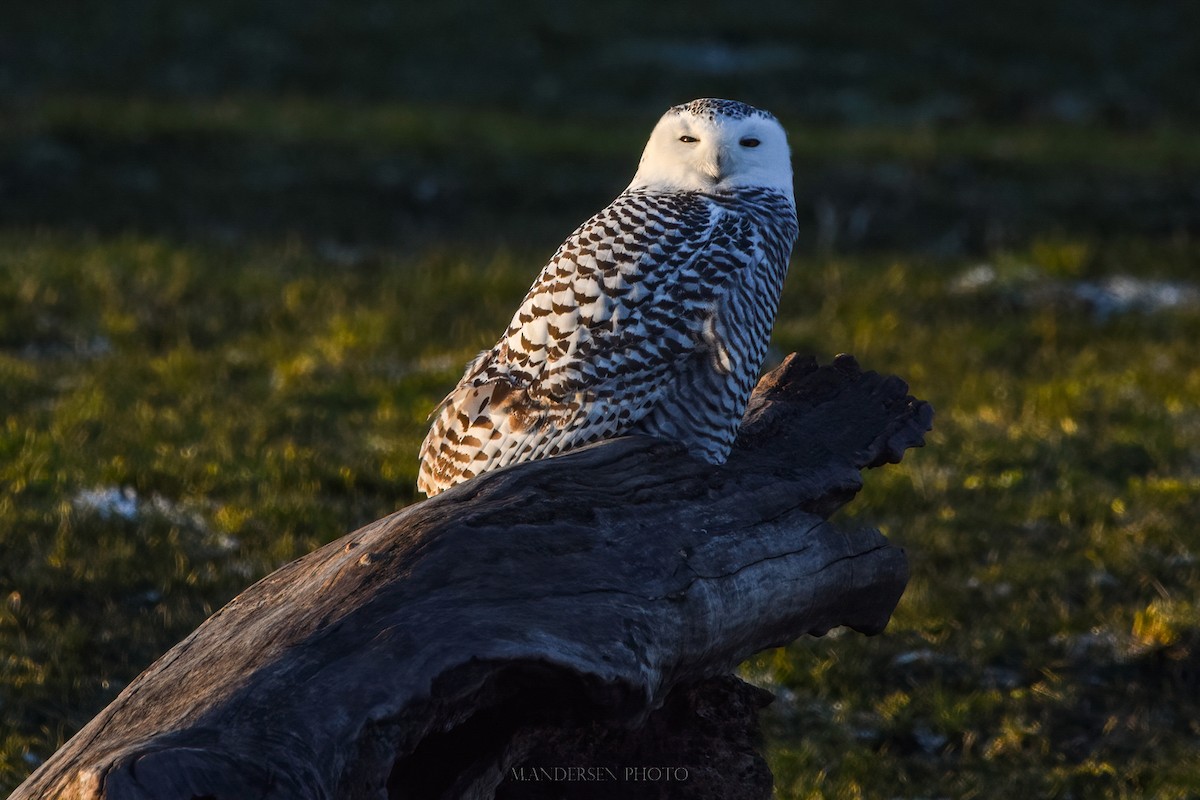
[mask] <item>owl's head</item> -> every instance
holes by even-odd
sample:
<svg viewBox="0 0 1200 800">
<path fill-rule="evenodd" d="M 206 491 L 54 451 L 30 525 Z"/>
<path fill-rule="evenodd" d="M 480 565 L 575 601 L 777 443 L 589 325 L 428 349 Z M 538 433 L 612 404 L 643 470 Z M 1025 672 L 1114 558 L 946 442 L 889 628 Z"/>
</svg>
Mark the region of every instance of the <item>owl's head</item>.
<svg viewBox="0 0 1200 800">
<path fill-rule="evenodd" d="M 704 98 L 670 108 L 656 125 L 646 146 L 630 189 L 715 192 L 750 187 L 774 189 L 793 199 L 792 172 L 786 133 L 774 115 L 738 101 Z"/>
</svg>

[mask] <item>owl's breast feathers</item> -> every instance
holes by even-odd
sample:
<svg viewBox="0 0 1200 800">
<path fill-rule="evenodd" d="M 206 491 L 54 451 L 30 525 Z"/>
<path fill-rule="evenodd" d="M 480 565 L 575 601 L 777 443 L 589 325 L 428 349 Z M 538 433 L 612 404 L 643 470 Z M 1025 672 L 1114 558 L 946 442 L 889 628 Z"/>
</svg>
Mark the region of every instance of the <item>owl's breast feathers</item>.
<svg viewBox="0 0 1200 800">
<path fill-rule="evenodd" d="M 749 189 L 724 194 L 627 192 L 578 228 L 560 247 L 534 283 L 498 344 L 475 359 L 436 413 L 436 419 L 421 448 L 420 489 L 431 495 L 489 469 L 558 453 L 596 440 L 638 430 L 681 439 L 710 461 L 724 461 L 745 404 L 763 357 L 797 225 L 792 201 L 777 192 Z"/>
</svg>

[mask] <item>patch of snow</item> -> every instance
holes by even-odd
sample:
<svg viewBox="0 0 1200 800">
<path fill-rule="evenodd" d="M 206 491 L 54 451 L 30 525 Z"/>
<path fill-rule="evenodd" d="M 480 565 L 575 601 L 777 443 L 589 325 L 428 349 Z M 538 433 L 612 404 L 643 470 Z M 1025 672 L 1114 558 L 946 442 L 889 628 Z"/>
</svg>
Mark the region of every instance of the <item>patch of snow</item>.
<svg viewBox="0 0 1200 800">
<path fill-rule="evenodd" d="M 997 271 L 991 264 L 980 264 L 968 269 L 952 281 L 951 286 L 952 290 L 959 293 L 969 293 L 978 291 L 994 284 L 997 279 Z"/>
<path fill-rule="evenodd" d="M 209 537 L 209 526 L 201 509 L 189 504 L 175 502 L 157 493 L 145 499 L 132 487 L 111 486 L 79 490 L 71 500 L 71 505 L 77 513 L 97 516 L 105 520 L 119 519 L 136 523 L 147 517 L 164 520 L 176 526 L 202 534 L 207 539 L 212 538 L 205 543 L 223 553 L 235 551 L 240 543 L 233 537 L 226 535 Z"/>
<path fill-rule="evenodd" d="M 198 511 L 173 502 L 159 495 L 155 494 L 150 498 L 149 507 L 153 514 L 174 524 L 183 527 L 187 527 L 199 531 L 207 531 L 207 525 L 203 515 Z"/>
<path fill-rule="evenodd" d="M 96 489 L 82 490 L 72 498 L 72 506 L 77 512 L 94 514 L 105 520 L 119 518 L 129 521 L 137 521 L 139 514 L 139 504 L 137 492 L 131 487 L 109 487 Z"/>
<path fill-rule="evenodd" d="M 896 655 L 892 660 L 892 666 L 905 666 L 915 663 L 927 663 L 933 660 L 937 657 L 933 651 L 925 649 L 910 651 Z"/>
<path fill-rule="evenodd" d="M 989 291 L 1002 291 L 1021 307 L 1081 309 L 1091 314 L 1096 321 L 1102 322 L 1116 315 L 1131 313 L 1151 314 L 1170 310 L 1200 308 L 1200 286 L 1186 282 L 1140 278 L 1123 273 L 1097 280 L 1065 280 L 1048 277 L 1031 266 L 999 271 L 994 265 L 983 263 L 965 270 L 949 282 L 949 290 L 956 294 L 974 294 Z"/>
<path fill-rule="evenodd" d="M 1200 289 L 1194 286 L 1177 282 L 1142 279 L 1125 275 L 1119 275 L 1097 282 L 1081 281 L 1068 288 L 1075 296 L 1090 307 L 1095 315 L 1102 319 L 1115 314 L 1136 311 L 1151 313 L 1184 307 L 1200 306 Z"/>
<path fill-rule="evenodd" d="M 21 350 L 22 357 L 31 360 L 40 360 L 73 357 L 86 360 L 100 358 L 114 352 L 111 340 L 101 334 L 89 337 L 76 337 L 69 342 L 65 341 L 40 342 L 26 344 Z"/>
</svg>

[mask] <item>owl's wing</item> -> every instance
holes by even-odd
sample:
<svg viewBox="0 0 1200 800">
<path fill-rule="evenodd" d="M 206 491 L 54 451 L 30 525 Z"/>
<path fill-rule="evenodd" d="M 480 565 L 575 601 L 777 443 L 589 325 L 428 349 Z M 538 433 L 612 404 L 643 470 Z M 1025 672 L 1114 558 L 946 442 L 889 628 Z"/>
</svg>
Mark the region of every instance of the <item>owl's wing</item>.
<svg viewBox="0 0 1200 800">
<path fill-rule="evenodd" d="M 762 248 L 753 226 L 700 194 L 625 193 L 568 237 L 536 280 L 499 343 L 473 361 L 455 389 L 448 395 L 421 449 L 420 489 L 431 494 L 489 469 L 554 454 L 629 430 L 651 409 L 678 374 L 683 362 L 701 355 L 719 372 L 728 371 L 730 355 L 716 318 L 724 286 L 732 275 L 762 259 Z"/>
</svg>

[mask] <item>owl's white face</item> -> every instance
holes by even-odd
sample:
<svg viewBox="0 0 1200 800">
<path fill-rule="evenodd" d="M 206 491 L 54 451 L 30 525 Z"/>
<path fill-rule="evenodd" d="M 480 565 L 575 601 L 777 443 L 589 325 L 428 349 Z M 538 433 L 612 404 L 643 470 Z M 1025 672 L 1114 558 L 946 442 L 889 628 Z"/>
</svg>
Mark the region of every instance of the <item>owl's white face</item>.
<svg viewBox="0 0 1200 800">
<path fill-rule="evenodd" d="M 748 105 L 729 100 L 701 99 L 669 109 L 662 117 L 651 134 L 630 189 L 715 192 L 751 187 L 774 189 L 794 200 L 790 154 L 785 131 L 772 115 Z"/>
</svg>

